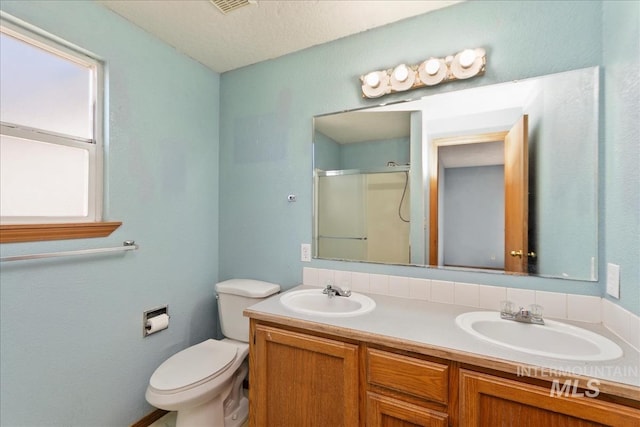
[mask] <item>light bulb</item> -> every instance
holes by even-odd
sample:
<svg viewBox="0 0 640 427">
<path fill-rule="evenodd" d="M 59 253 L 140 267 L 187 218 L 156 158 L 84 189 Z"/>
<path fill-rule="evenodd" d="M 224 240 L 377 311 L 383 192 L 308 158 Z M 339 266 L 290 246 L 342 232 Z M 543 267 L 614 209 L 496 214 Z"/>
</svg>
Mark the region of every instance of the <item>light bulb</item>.
<svg viewBox="0 0 640 427">
<path fill-rule="evenodd" d="M 396 67 L 394 71 L 394 75 L 395 79 L 399 82 L 403 82 L 407 80 L 409 73 L 407 66 L 405 64 L 401 64 Z"/>
<path fill-rule="evenodd" d="M 380 78 L 377 72 L 371 72 L 365 76 L 365 83 L 369 86 L 373 88 L 377 87 L 380 83 Z"/>
<path fill-rule="evenodd" d="M 425 70 L 430 76 L 436 75 L 440 68 L 440 61 L 437 59 L 433 58 L 426 61 L 425 66 Z"/>
<path fill-rule="evenodd" d="M 461 53 L 459 58 L 460 64 L 463 68 L 468 68 L 472 66 L 476 58 L 476 54 L 474 50 L 470 49 L 466 49 Z"/>
</svg>

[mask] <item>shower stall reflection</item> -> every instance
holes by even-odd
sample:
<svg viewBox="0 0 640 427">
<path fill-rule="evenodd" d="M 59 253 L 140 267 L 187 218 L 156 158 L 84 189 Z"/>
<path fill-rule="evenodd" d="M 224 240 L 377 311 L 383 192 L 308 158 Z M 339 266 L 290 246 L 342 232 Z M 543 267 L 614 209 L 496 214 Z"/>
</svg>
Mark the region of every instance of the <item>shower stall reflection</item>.
<svg viewBox="0 0 640 427">
<path fill-rule="evenodd" d="M 409 216 L 410 210 L 408 194 L 409 190 L 408 166 L 391 166 L 377 171 L 344 170 L 334 171 L 316 170 L 317 206 L 316 240 L 318 257 L 324 258 L 400 264 L 410 263 Z"/>
</svg>

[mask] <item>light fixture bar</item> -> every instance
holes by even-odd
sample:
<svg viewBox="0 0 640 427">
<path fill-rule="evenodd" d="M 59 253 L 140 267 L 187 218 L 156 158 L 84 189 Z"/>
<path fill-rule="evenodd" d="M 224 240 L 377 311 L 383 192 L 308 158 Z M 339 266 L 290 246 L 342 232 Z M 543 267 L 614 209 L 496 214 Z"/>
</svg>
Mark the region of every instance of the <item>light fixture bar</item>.
<svg viewBox="0 0 640 427">
<path fill-rule="evenodd" d="M 441 58 L 431 57 L 419 64 L 413 65 L 400 64 L 392 69 L 373 71 L 360 76 L 363 98 L 377 98 L 390 93 L 401 92 L 413 89 L 432 86 L 442 83 L 469 78 L 484 74 L 486 66 L 486 50 L 481 48 L 466 49 L 458 53 Z"/>
</svg>

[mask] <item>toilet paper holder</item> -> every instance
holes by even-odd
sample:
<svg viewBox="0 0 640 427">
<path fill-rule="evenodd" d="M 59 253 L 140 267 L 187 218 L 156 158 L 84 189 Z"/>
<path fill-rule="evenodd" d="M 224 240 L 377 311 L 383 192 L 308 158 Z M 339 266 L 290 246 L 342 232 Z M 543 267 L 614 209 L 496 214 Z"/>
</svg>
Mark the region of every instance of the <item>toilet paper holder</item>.
<svg viewBox="0 0 640 427">
<path fill-rule="evenodd" d="M 168 313 L 168 305 L 156 308 L 143 312 L 143 338 L 149 335 L 160 331 L 168 328 L 168 320 L 170 317 Z M 161 318 L 158 316 L 166 317 L 167 322 L 165 326 L 160 329 L 156 330 L 152 330 L 154 322 Z M 154 321 L 151 320 L 154 319 Z"/>
</svg>

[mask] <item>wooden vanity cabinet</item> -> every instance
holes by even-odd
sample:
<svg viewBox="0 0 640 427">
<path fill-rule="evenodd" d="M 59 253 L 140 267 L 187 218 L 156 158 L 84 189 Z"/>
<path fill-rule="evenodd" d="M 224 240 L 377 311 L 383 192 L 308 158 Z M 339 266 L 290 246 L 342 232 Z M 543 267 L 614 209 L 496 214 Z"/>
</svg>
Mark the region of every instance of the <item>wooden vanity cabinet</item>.
<svg viewBox="0 0 640 427">
<path fill-rule="evenodd" d="M 252 333 L 253 339 L 250 345 L 250 426 L 255 427 L 292 427 L 309 426 L 354 427 L 359 425 L 358 345 L 259 324 L 255 326 L 252 320 Z"/>
<path fill-rule="evenodd" d="M 551 393 L 551 387 L 543 387 L 470 370 L 460 369 L 460 400 L 459 404 L 460 426 L 473 427 L 513 426 L 522 427 L 594 427 L 598 426 L 623 427 L 640 427 L 640 410 L 605 401 L 582 396 L 562 395 Z"/>
<path fill-rule="evenodd" d="M 459 362 L 338 337 L 333 334 L 316 333 L 251 319 L 250 366 L 250 427 L 489 427 L 640 427 L 640 399 L 591 397 L 553 394 L 551 381 L 522 379 L 495 370 Z"/>
</svg>

